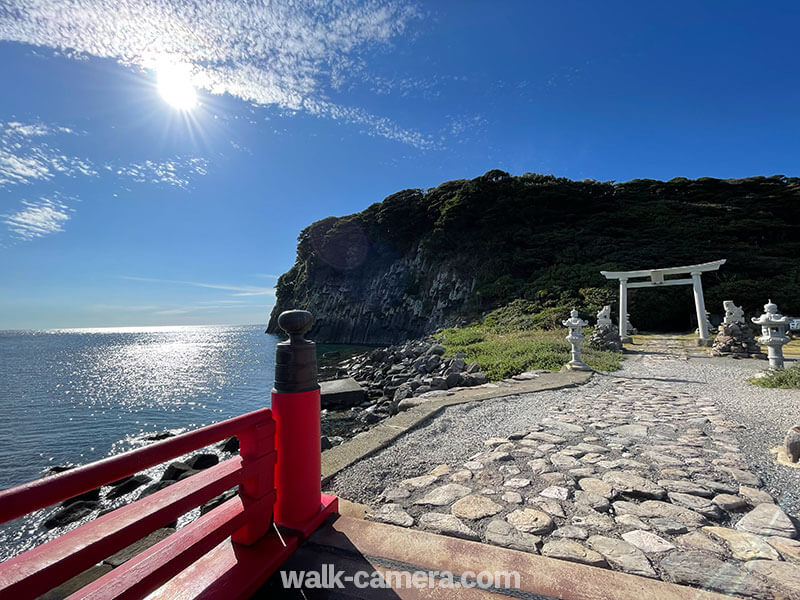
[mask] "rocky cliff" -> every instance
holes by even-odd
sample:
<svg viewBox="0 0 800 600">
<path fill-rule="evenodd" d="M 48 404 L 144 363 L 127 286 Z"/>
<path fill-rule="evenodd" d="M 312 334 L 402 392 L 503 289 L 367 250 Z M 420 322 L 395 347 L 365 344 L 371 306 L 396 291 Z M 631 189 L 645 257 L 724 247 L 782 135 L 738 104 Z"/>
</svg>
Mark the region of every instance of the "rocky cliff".
<svg viewBox="0 0 800 600">
<path fill-rule="evenodd" d="M 754 312 L 769 294 L 786 314 L 800 313 L 800 179 L 780 176 L 731 180 L 678 178 L 669 181 L 637 180 L 625 183 L 577 181 L 529 173 L 516 178 L 496 169 L 476 179 L 451 181 L 429 190 L 404 190 L 353 215 L 323 219 L 300 232 L 296 264 L 278 280 L 275 305 L 267 331 L 278 333 L 277 315 L 288 308 L 307 308 L 317 317 L 311 337 L 319 342 L 389 344 L 416 338 L 440 328 L 473 318 L 519 297 L 548 308 L 614 297 L 613 288 L 598 271 L 671 266 L 727 258 L 723 270 L 703 278 L 710 311 L 724 299 L 734 299 Z M 691 289 L 671 288 L 635 291 L 630 300 L 632 318 L 640 329 L 690 329 L 692 312 Z"/>
</svg>

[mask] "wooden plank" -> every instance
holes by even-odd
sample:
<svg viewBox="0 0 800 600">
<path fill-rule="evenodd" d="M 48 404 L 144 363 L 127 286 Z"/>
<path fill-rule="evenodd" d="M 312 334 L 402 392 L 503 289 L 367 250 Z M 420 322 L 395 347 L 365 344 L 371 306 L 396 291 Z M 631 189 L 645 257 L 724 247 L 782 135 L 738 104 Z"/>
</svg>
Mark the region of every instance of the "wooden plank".
<svg viewBox="0 0 800 600">
<path fill-rule="evenodd" d="M 148 596 L 146 600 L 229 600 L 248 599 L 286 560 L 298 548 L 299 538 L 293 535 L 283 535 L 282 539 L 273 533 L 254 546 L 244 547 L 233 543 L 228 539 L 223 542 Z"/>
<path fill-rule="evenodd" d="M 281 537 L 269 535 L 255 545 L 247 547 L 232 543 L 228 539 L 201 558 L 150 595 L 146 600 L 233 600 L 250 598 L 258 589 L 286 560 L 304 539 L 300 533 L 281 529 Z M 309 533 L 315 529 L 327 518 L 338 510 L 338 501 L 336 497 L 322 494 L 320 512 L 305 528 Z"/>
<path fill-rule="evenodd" d="M 136 473 L 142 470 L 243 432 L 244 430 L 264 424 L 274 432 L 274 425 L 271 410 L 265 408 L 202 428 L 128 452 L 12 488 L 0 492 L 0 523 L 8 521 Z"/>
<path fill-rule="evenodd" d="M 239 496 L 231 499 L 155 545 L 111 572 L 101 577 L 69 597 L 69 600 L 131 600 L 144 597 L 218 545 L 249 520 L 272 512 L 275 497 L 274 492 L 247 506 Z"/>
<path fill-rule="evenodd" d="M 275 452 L 244 465 L 241 457 L 232 458 L 131 504 L 122 507 L 68 532 L 61 536 L 0 564 L 0 596 L 16 594 L 22 597 L 34 597 L 57 585 L 153 531 L 173 521 L 186 512 L 220 494 L 259 472 L 273 469 Z"/>
</svg>

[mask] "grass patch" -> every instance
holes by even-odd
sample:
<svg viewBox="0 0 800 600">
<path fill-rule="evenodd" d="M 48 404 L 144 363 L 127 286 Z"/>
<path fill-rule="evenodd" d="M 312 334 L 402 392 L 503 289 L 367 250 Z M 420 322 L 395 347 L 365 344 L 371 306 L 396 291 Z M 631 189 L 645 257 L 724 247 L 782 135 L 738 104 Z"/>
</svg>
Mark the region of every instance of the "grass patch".
<svg viewBox="0 0 800 600">
<path fill-rule="evenodd" d="M 764 377 L 749 378 L 749 381 L 758 386 L 769 388 L 789 388 L 800 389 L 800 365 L 796 365 L 782 370 L 768 372 Z"/>
<path fill-rule="evenodd" d="M 527 370 L 539 369 L 560 370 L 570 359 L 570 344 L 566 342 L 564 330 L 558 331 L 530 330 L 508 331 L 498 331 L 486 325 L 478 325 L 469 327 L 448 329 L 441 331 L 439 337 L 446 349 L 446 355 L 451 356 L 459 352 L 464 354 L 468 362 L 477 362 L 492 380 L 498 380 L 515 375 Z M 582 358 L 592 368 L 599 371 L 611 371 L 619 369 L 622 359 L 622 353 L 594 350 L 583 344 Z"/>
</svg>

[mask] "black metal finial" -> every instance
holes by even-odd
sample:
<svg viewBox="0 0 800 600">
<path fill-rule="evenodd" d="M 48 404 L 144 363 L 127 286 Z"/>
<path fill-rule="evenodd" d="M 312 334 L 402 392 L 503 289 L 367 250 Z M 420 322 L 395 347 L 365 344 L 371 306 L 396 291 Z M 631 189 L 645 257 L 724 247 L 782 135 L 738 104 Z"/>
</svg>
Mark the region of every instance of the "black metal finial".
<svg viewBox="0 0 800 600">
<path fill-rule="evenodd" d="M 314 318 L 310 312 L 303 310 L 289 310 L 281 313 L 278 318 L 278 324 L 290 337 L 290 343 L 296 343 L 304 341 L 303 336 L 310 330 L 314 323 Z"/>
<path fill-rule="evenodd" d="M 275 376 L 275 391 L 281 393 L 294 393 L 318 389 L 317 377 L 316 346 L 314 342 L 304 339 L 304 335 L 310 330 L 314 323 L 314 318 L 310 312 L 303 310 L 289 310 L 281 313 L 278 318 L 278 325 L 289 335 L 289 339 L 279 343 L 276 349 Z"/>
</svg>

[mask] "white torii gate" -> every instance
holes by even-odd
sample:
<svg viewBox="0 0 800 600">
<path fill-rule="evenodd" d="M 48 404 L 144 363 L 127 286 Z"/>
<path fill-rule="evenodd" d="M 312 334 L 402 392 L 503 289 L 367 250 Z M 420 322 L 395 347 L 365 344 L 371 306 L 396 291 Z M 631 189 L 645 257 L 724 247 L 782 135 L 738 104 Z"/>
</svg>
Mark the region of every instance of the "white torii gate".
<svg viewBox="0 0 800 600">
<path fill-rule="evenodd" d="M 640 288 L 692 284 L 697 316 L 700 344 L 707 344 L 709 340 L 709 334 L 704 302 L 701 278 L 703 272 L 718 270 L 721 265 L 725 263 L 726 259 L 698 264 L 670 268 L 612 272 L 608 271 L 601 271 L 602 275 L 609 279 L 619 279 L 619 334 L 624 342 L 631 342 L 626 330 L 627 320 L 627 294 L 629 288 Z M 681 275 L 690 274 L 692 279 L 668 279 L 664 276 Z M 636 281 L 629 283 L 629 279 L 649 278 L 649 281 Z"/>
</svg>

